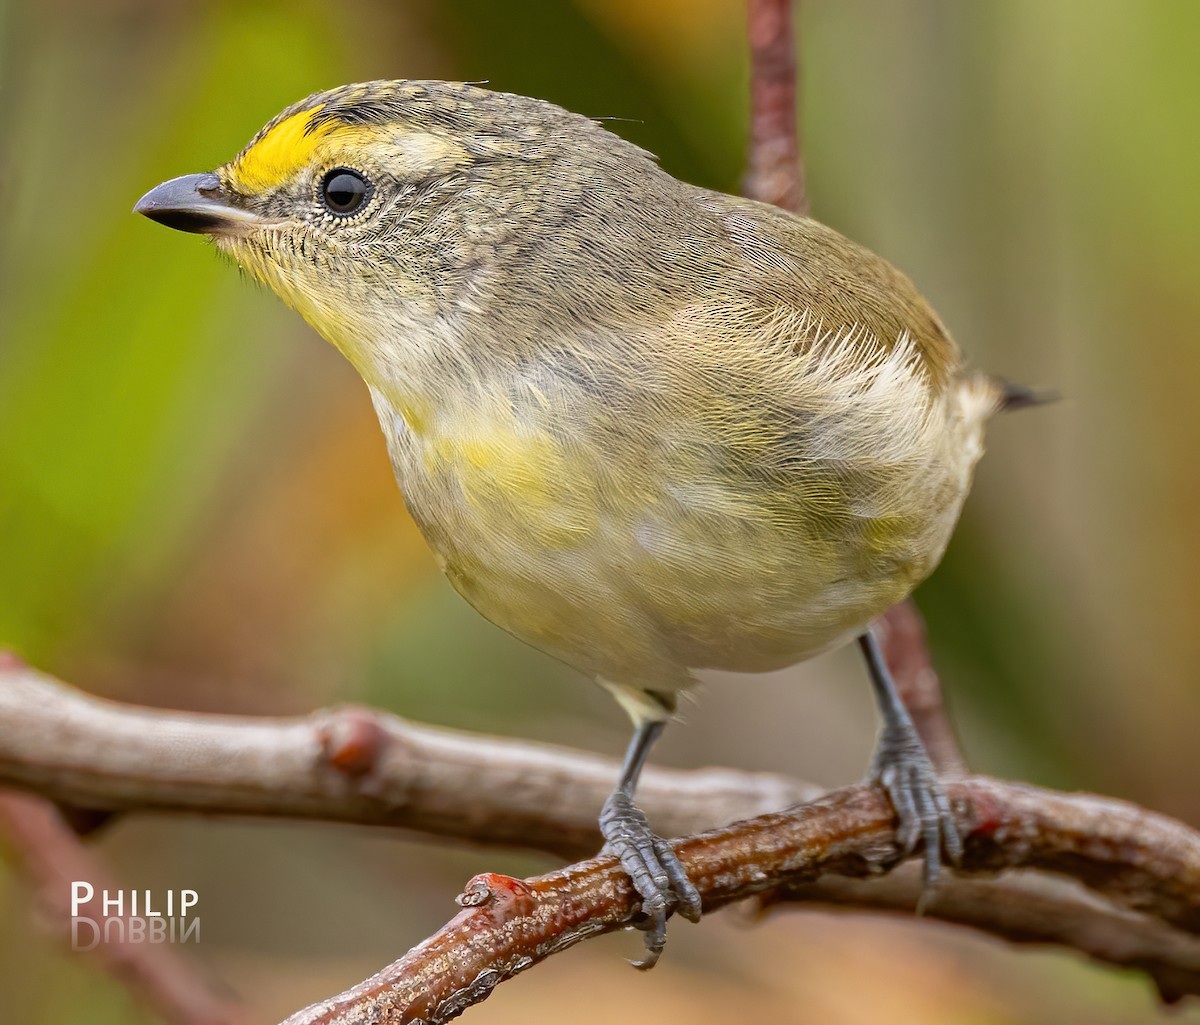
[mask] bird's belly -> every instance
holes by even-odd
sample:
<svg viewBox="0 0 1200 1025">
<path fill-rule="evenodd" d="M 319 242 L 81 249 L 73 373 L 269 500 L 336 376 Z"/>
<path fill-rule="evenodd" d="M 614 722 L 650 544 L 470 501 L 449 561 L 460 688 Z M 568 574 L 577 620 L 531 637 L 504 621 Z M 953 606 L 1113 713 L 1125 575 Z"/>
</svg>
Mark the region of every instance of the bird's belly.
<svg viewBox="0 0 1200 1025">
<path fill-rule="evenodd" d="M 841 642 L 906 594 L 936 561 L 954 519 L 931 529 L 928 518 L 832 516 L 767 504 L 744 482 L 697 478 L 692 467 L 666 462 L 647 470 L 618 451 L 599 456 L 594 445 L 579 451 L 543 431 L 493 427 L 467 437 L 414 436 L 394 423 L 388 443 L 407 504 L 456 589 L 494 624 L 588 674 L 631 686 L 667 690 L 688 685 L 694 668 L 764 671 L 799 661 Z"/>
</svg>

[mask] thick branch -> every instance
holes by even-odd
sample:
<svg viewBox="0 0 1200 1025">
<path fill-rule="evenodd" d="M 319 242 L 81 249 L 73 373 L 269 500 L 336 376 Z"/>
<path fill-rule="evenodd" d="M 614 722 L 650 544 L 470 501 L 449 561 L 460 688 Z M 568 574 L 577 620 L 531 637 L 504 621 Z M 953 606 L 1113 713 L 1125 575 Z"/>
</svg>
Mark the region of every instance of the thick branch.
<svg viewBox="0 0 1200 1025">
<path fill-rule="evenodd" d="M 402 827 L 446 837 L 541 850 L 577 859 L 601 847 L 596 823 L 599 810 L 619 773 L 614 761 L 564 748 L 467 734 L 414 724 L 385 713 L 347 707 L 294 718 L 247 717 L 177 712 L 123 705 L 87 695 L 26 667 L 11 663 L 0 667 L 0 784 L 22 787 L 67 804 L 104 810 L 165 810 L 326 820 Z M 680 835 L 817 796 L 819 789 L 778 776 L 711 769 L 689 772 L 652 768 L 645 773 L 638 795 L 646 810 L 668 835 Z"/>
<path fill-rule="evenodd" d="M 446 927 L 377 975 L 340 995 L 290 1016 L 283 1025 L 392 1025 L 445 1022 L 487 996 L 498 983 L 583 939 L 633 924 L 638 903 L 627 878 L 612 858 L 600 858 L 522 882 L 498 875 L 476 876 L 459 900 L 465 907 Z M 949 786 L 967 841 L 963 873 L 991 873 L 1007 868 L 1032 868 L 1072 874 L 1098 892 L 1158 916 L 1186 931 L 1186 958 L 1170 967 L 1173 992 L 1200 992 L 1200 949 L 1194 937 L 1200 930 L 1200 836 L 1174 821 L 1114 800 L 1064 794 L 982 778 L 971 778 Z M 805 885 L 832 875 L 856 879 L 887 871 L 898 862 L 891 807 L 874 788 L 855 786 L 832 793 L 798 810 L 759 817 L 676 843 L 676 849 L 703 898 L 706 912 L 766 891 Z M 964 917 L 957 905 L 949 906 L 947 918 Z"/>
</svg>

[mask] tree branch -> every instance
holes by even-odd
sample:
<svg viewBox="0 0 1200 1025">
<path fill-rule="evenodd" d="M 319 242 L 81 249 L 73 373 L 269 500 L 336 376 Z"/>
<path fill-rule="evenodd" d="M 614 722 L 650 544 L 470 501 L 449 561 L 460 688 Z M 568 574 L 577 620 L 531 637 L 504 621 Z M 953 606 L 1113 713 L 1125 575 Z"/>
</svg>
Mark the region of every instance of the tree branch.
<svg viewBox="0 0 1200 1025">
<path fill-rule="evenodd" d="M 1164 1002 L 1173 1003 L 1188 995 L 1200 995 L 1200 937 L 1174 929 L 1149 916 L 1118 907 L 1067 878 L 1016 869 L 994 878 L 956 876 L 939 882 L 933 906 L 925 908 L 926 917 L 975 929 L 1012 943 L 1062 946 L 1086 955 L 1100 964 L 1143 971 L 1154 981 Z M 913 912 L 924 886 L 919 865 L 908 862 L 887 876 L 862 881 L 828 876 L 808 884 L 787 886 L 768 900 L 766 905 L 793 900 L 850 910 Z"/>
<path fill-rule="evenodd" d="M 638 899 L 614 858 L 603 857 L 522 881 L 492 874 L 476 876 L 458 900 L 464 909 L 444 928 L 378 974 L 342 994 L 291 1015 L 283 1025 L 400 1025 L 417 1021 L 438 1025 L 487 997 L 497 984 L 586 938 L 635 924 Z M 1190 934 L 1179 936 L 1175 957 L 1161 971 L 1175 995 L 1200 990 L 1200 836 L 1178 823 L 1115 800 L 1065 794 L 977 777 L 949 785 L 950 795 L 967 839 L 963 873 L 990 873 L 1013 867 L 1071 873 L 1100 893 L 1154 915 Z M 815 881 L 835 876 L 859 879 L 890 870 L 899 860 L 890 804 L 876 789 L 860 785 L 836 791 L 799 809 L 758 817 L 675 843 L 676 850 L 703 898 L 705 913 L 769 890 L 795 898 Z M 957 900 L 944 911 L 947 919 L 973 921 L 979 917 L 979 903 L 963 909 Z M 1027 940 L 1027 920 L 1019 916 L 1005 926 Z M 1104 937 L 1110 945 L 1122 940 L 1114 927 Z M 940 915 L 936 898 L 931 914 Z"/>
<path fill-rule="evenodd" d="M 288 720 L 193 714 L 133 707 L 92 697 L 10 661 L 0 666 L 0 783 L 22 785 L 52 798 L 106 810 L 166 810 L 346 821 L 404 827 L 437 836 L 585 857 L 600 847 L 595 815 L 617 774 L 616 762 L 567 750 L 439 730 L 353 707 Z M 1069 945 L 1105 963 L 1142 968 L 1169 998 L 1200 991 L 1198 835 L 1168 819 L 1089 794 L 1070 796 L 974 777 L 959 804 L 970 830 L 968 870 L 982 872 L 1014 865 L 1061 872 L 1077 881 L 1034 875 L 993 879 L 946 875 L 928 909 L 928 916 L 961 923 L 1006 939 Z M 920 877 L 907 870 L 855 880 L 868 866 L 881 871 L 894 861 L 887 805 L 866 788 L 850 788 L 804 809 L 732 827 L 684 843 L 703 880 L 723 858 L 755 886 L 702 889 L 712 906 L 762 891 L 770 905 L 801 902 L 912 912 L 920 891 Z M 770 775 L 710 769 L 691 772 L 647 770 L 644 796 L 653 816 L 681 835 L 711 826 L 714 817 L 742 818 L 814 796 L 812 787 Z M 414 970 L 434 988 L 426 1001 L 443 1002 L 463 988 L 463 974 L 431 977 L 421 946 L 384 972 L 394 998 Z M 496 935 L 479 933 L 466 966 L 498 981 L 511 952 Z M 610 931 L 629 921 L 628 905 L 617 915 L 604 888 L 577 898 L 581 923 L 595 912 L 595 931 Z M 563 871 L 572 879 L 609 880 L 589 865 Z M 792 861 L 779 852 L 802 833 L 809 846 Z M 863 801 L 886 823 L 854 818 Z M 582 924 L 561 942 L 571 945 L 594 930 Z M 526 892 L 512 883 L 494 884 L 501 897 Z M 546 931 L 533 946 L 557 950 Z M 497 967 L 482 969 L 487 944 Z M 537 894 L 541 883 L 532 879 L 522 885 Z M 778 841 L 768 839 L 777 823 L 783 831 Z"/>
<path fill-rule="evenodd" d="M 123 705 L 88 695 L 13 661 L 0 666 L 0 785 L 19 786 L 69 805 L 106 811 L 161 810 L 325 820 L 402 827 L 443 837 L 540 850 L 566 857 L 587 856 L 601 846 L 596 817 L 619 772 L 614 761 L 564 748 L 468 734 L 411 723 L 388 713 L 345 707 L 290 719 L 185 713 Z M 648 767 L 638 792 L 645 809 L 671 835 L 680 835 L 814 797 L 821 789 L 776 775 L 716 769 L 687 772 Z"/>
<path fill-rule="evenodd" d="M 807 215 L 808 204 L 798 131 L 798 61 L 792 24 L 794 0 L 747 0 L 747 21 L 750 52 L 750 90 L 751 108 L 750 141 L 743 189 L 746 196 Z"/>
</svg>

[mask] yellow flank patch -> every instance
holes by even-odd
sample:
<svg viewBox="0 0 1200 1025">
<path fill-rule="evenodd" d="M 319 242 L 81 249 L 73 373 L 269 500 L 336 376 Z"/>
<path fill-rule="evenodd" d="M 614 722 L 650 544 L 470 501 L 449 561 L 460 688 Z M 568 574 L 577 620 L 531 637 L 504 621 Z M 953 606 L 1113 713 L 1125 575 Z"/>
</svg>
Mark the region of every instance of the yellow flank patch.
<svg viewBox="0 0 1200 1025">
<path fill-rule="evenodd" d="M 522 436 L 506 431 L 493 431 L 485 437 L 461 438 L 451 441 L 440 439 L 436 447 L 437 455 L 446 462 L 454 464 L 468 494 L 475 493 L 480 496 L 501 495 L 537 507 L 544 507 L 553 500 L 554 484 L 561 460 L 552 442 L 543 436 Z"/>
<path fill-rule="evenodd" d="M 550 547 L 573 547 L 596 528 L 596 513 L 587 499 L 588 483 L 574 474 L 554 441 L 549 436 L 494 428 L 485 435 L 436 438 L 425 450 L 426 466 L 431 473 L 447 473 L 455 477 L 464 498 L 481 514 L 510 518 L 523 535 Z"/>
<path fill-rule="evenodd" d="M 230 165 L 230 172 L 237 185 L 253 192 L 264 191 L 274 188 L 293 177 L 297 171 L 308 163 L 316 149 L 325 138 L 339 127 L 336 122 L 326 122 L 311 132 L 307 130 L 313 118 L 322 108 L 319 106 L 294 114 L 275 125 L 268 132 L 242 152 Z"/>
</svg>

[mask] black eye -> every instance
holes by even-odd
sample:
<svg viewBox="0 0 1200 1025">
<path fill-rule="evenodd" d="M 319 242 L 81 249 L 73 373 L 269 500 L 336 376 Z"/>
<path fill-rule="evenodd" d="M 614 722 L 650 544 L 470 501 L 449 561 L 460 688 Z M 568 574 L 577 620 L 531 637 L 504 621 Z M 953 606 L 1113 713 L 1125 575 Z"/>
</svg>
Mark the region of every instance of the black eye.
<svg viewBox="0 0 1200 1025">
<path fill-rule="evenodd" d="M 372 188 L 370 182 L 360 173 L 354 170 L 343 168 L 338 168 L 328 172 L 323 179 L 320 192 L 322 201 L 329 211 L 338 215 L 348 215 L 362 207 L 370 195 Z"/>
</svg>

